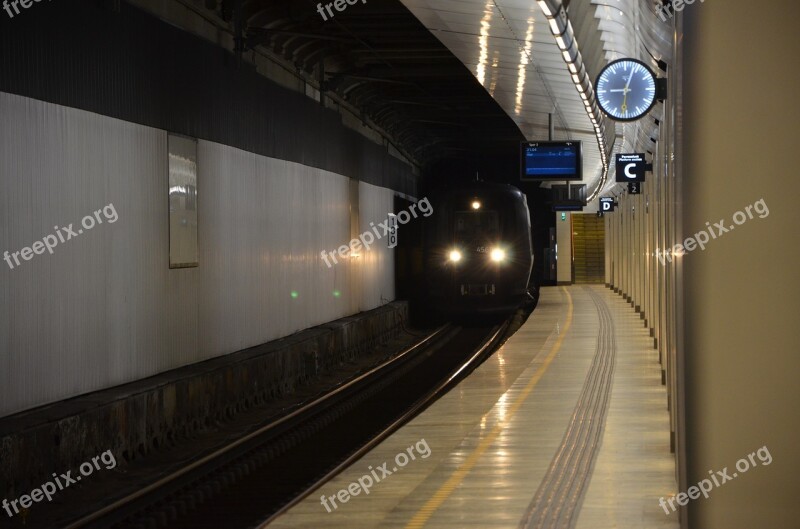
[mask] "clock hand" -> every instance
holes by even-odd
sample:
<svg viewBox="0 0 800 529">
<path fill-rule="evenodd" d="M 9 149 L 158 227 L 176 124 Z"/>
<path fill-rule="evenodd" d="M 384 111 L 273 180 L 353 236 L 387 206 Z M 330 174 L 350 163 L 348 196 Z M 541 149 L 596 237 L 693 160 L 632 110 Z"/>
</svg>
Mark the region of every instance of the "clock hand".
<svg viewBox="0 0 800 529">
<path fill-rule="evenodd" d="M 634 73 L 631 69 L 625 88 L 623 89 L 624 95 L 623 102 L 621 108 L 622 112 L 627 112 L 627 96 L 630 91 L 630 86 Z"/>
</svg>

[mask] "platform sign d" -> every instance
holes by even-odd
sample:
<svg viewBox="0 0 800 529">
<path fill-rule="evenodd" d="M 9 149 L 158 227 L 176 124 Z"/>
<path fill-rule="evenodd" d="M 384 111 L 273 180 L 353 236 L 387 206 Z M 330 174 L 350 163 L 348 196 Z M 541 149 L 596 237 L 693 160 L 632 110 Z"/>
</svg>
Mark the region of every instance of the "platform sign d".
<svg viewBox="0 0 800 529">
<path fill-rule="evenodd" d="M 398 237 L 397 216 L 390 212 L 388 219 L 389 232 L 388 241 L 388 248 L 393 248 L 397 247 Z"/>
<path fill-rule="evenodd" d="M 616 182 L 644 182 L 647 166 L 644 154 L 618 154 L 616 157 Z"/>
<path fill-rule="evenodd" d="M 615 208 L 614 198 L 610 197 L 601 197 L 599 203 L 601 212 L 606 213 L 613 212 Z"/>
<path fill-rule="evenodd" d="M 636 195 L 641 194 L 641 183 L 639 182 L 629 182 L 628 185 L 628 193 L 632 195 Z"/>
</svg>

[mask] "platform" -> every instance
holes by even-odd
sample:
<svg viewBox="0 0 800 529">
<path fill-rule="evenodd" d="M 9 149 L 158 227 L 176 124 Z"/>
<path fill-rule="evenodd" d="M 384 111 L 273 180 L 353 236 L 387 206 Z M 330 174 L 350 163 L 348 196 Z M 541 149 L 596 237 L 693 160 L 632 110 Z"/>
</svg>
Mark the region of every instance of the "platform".
<svg viewBox="0 0 800 529">
<path fill-rule="evenodd" d="M 677 493 L 673 456 L 669 448 L 669 422 L 666 397 L 656 353 L 639 317 L 622 298 L 599 285 L 543 288 L 538 307 L 526 323 L 505 345 L 456 388 L 339 475 L 269 525 L 275 528 L 323 527 L 380 528 L 462 527 L 621 528 L 678 528 L 677 514 L 666 515 L 657 500 Z M 373 482 L 366 495 L 363 486 Z"/>
</svg>

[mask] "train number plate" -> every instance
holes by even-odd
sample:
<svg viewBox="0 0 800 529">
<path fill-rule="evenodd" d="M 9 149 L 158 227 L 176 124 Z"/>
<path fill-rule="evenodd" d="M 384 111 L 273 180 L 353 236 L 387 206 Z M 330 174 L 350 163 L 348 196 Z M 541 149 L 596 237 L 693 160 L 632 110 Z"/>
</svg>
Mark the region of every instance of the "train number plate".
<svg viewBox="0 0 800 529">
<path fill-rule="evenodd" d="M 495 295 L 495 288 L 494 284 L 466 284 L 461 286 L 461 294 L 467 296 L 478 296 Z"/>
</svg>

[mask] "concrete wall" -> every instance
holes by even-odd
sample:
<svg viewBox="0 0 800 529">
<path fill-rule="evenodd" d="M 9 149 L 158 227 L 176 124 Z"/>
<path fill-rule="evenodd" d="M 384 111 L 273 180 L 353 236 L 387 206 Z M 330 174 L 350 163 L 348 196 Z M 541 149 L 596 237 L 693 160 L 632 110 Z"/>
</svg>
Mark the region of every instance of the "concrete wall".
<svg viewBox="0 0 800 529">
<path fill-rule="evenodd" d="M 282 396 L 343 364 L 374 350 L 375 346 L 398 336 L 408 319 L 407 302 L 395 302 L 373 310 L 318 326 L 269 343 L 137 381 L 18 414 L 0 421 L 0 497 L 15 498 L 46 481 L 54 469 L 76 468 L 84 461 L 107 450 L 111 451 L 122 465 L 176 445 L 189 442 L 201 433 L 230 420 L 238 414 Z"/>
<path fill-rule="evenodd" d="M 676 223 L 676 212 L 679 208 L 678 187 L 679 176 L 676 172 L 672 135 L 674 114 L 672 110 L 677 103 L 677 90 L 674 81 L 667 108 L 656 107 L 653 112 L 661 119 L 658 141 L 653 147 L 653 172 L 648 174 L 640 195 L 619 194 L 616 211 L 604 215 L 606 261 L 605 275 L 607 284 L 626 299 L 639 314 L 643 325 L 653 338 L 652 345 L 657 350 L 663 381 L 667 388 L 670 417 L 670 440 L 672 448 L 679 451 L 678 438 L 682 418 L 679 414 L 678 342 L 682 326 L 678 309 L 681 297 L 680 279 L 682 259 L 671 255 L 669 249 L 682 240 Z M 623 152 L 637 152 L 640 148 L 628 138 L 622 148 Z"/>
<path fill-rule="evenodd" d="M 763 5 L 743 0 L 697 3 L 684 9 L 684 46 L 683 121 L 683 232 L 687 237 L 724 218 L 726 227 L 734 226 L 733 215 L 763 198 L 770 212 L 764 219 L 757 215 L 712 241 L 704 251 L 696 250 L 683 257 L 685 285 L 686 484 L 708 477 L 708 471 L 728 468 L 732 477 L 738 460 L 766 445 L 773 459 L 769 466 L 759 465 L 713 491 L 711 500 L 693 500 L 687 508 L 690 529 L 747 529 L 755 527 L 799 527 L 800 507 L 797 497 L 800 488 L 800 413 L 796 412 L 800 397 L 800 286 L 798 233 L 800 218 L 797 149 L 800 106 L 797 100 L 800 4 L 791 0 L 780 0 Z"/>
</svg>

